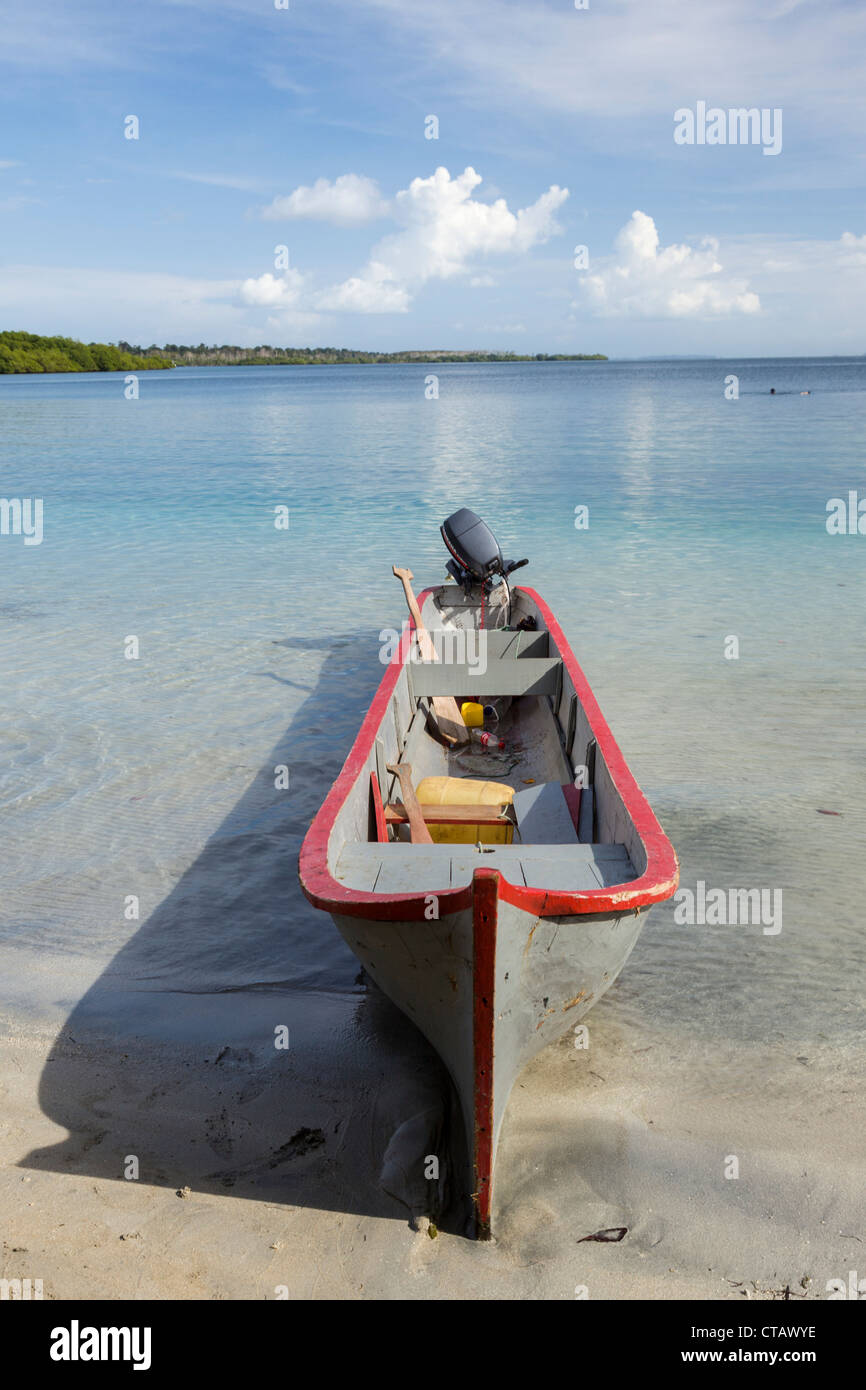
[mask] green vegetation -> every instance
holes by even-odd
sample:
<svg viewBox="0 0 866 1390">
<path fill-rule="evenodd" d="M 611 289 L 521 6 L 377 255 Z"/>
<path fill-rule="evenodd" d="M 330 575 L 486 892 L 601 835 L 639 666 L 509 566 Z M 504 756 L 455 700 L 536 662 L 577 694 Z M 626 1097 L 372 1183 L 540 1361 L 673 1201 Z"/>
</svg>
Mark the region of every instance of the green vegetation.
<svg viewBox="0 0 866 1390">
<path fill-rule="evenodd" d="M 470 362 L 607 361 L 605 354 L 543 354 L 521 355 L 511 352 L 444 350 L 412 350 L 388 353 L 326 347 L 280 348 L 267 345 L 251 348 L 228 345 L 152 345 L 146 348 L 122 341 L 117 344 L 85 343 L 64 337 L 45 337 L 24 332 L 0 331 L 0 374 L 96 371 L 133 371 L 168 368 L 180 365 L 263 365 L 364 364 Z"/>
<path fill-rule="evenodd" d="M 0 374 L 21 373 L 48 373 L 106 371 L 133 371 L 171 367 L 170 361 L 158 356 L 137 355 L 119 346 L 96 343 L 86 343 L 63 337 L 46 337 L 24 332 L 6 331 L 0 333 Z"/>
<path fill-rule="evenodd" d="M 176 365 L 278 365 L 470 362 L 586 361 L 607 360 L 604 354 L 547 354 L 519 355 L 512 352 L 496 352 L 449 350 L 415 350 L 386 353 L 329 347 L 281 348 L 265 345 L 253 348 L 243 348 L 231 345 L 211 346 L 202 343 L 197 346 L 167 344 L 162 348 L 154 347 L 144 348 L 121 342 L 119 347 L 132 353 L 167 359 Z"/>
</svg>

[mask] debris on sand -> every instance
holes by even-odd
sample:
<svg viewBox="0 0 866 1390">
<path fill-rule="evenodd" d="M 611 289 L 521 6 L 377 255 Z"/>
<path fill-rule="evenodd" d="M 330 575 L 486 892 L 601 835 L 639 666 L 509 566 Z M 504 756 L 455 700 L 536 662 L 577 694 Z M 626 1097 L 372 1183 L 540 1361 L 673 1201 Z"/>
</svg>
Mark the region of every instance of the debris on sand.
<svg viewBox="0 0 866 1390">
<path fill-rule="evenodd" d="M 325 1142 L 324 1130 L 302 1127 L 283 1145 L 272 1153 L 268 1166 L 273 1167 L 289 1159 L 302 1156 L 315 1149 L 322 1146 Z"/>
</svg>

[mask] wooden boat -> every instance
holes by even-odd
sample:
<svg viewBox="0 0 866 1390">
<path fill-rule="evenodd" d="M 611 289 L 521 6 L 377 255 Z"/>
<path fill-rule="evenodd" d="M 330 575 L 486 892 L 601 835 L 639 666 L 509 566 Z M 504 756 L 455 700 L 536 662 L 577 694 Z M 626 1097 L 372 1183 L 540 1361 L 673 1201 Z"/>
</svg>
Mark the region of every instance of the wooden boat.
<svg viewBox="0 0 866 1390">
<path fill-rule="evenodd" d="M 420 663 L 413 625 L 407 628 L 339 776 L 307 833 L 300 855 L 300 877 L 308 900 L 331 914 L 341 934 L 380 988 L 417 1025 L 445 1061 L 459 1095 L 471 1157 L 470 1189 L 478 1238 L 490 1236 L 495 1154 L 509 1095 L 519 1072 L 538 1052 L 572 1029 L 611 985 L 630 953 L 652 905 L 673 895 L 679 878 L 675 853 L 623 759 L 556 618 L 533 588 L 516 588 L 499 604 L 481 590 L 448 583 L 418 596 L 423 622 L 446 659 Z M 409 843 L 389 766 L 399 761 L 410 765 L 415 784 L 431 776 L 491 777 L 515 789 L 513 808 L 494 808 L 494 818 L 509 819 L 511 844 Z M 507 744 L 504 755 L 451 746 L 438 739 L 429 707 L 434 694 L 465 700 L 510 697 L 510 708 L 497 728 Z M 454 809 L 454 823 L 481 823 L 491 811 Z M 449 814 L 422 808 L 431 823 Z"/>
</svg>

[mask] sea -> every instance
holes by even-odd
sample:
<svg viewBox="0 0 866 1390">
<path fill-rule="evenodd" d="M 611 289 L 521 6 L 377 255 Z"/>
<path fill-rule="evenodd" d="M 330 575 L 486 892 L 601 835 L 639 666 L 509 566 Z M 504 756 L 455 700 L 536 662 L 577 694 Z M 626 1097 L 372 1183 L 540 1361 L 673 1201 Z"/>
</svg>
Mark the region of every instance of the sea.
<svg viewBox="0 0 866 1390">
<path fill-rule="evenodd" d="M 0 973 L 4 1018 L 63 1029 L 92 1015 L 119 1037 L 159 1026 L 153 1000 L 171 995 L 198 998 L 231 995 L 236 1011 L 261 994 L 279 994 L 282 1015 L 304 1017 L 321 1055 L 334 1055 L 368 985 L 328 917 L 309 906 L 297 886 L 297 856 L 305 831 L 341 766 L 382 673 L 380 635 L 406 617 L 393 564 L 411 567 L 417 589 L 445 579 L 441 521 L 463 505 L 485 518 L 508 557 L 530 559 L 518 577 L 552 605 L 634 773 L 679 853 L 682 884 L 696 896 L 734 887 L 779 894 L 778 924 L 689 920 L 686 897 L 656 908 L 617 986 L 600 1006 L 624 1029 L 654 1020 L 680 1058 L 695 1043 L 820 1045 L 863 1063 L 866 758 L 866 359 L 790 359 L 190 368 L 139 374 L 137 393 L 122 373 L 0 377 L 3 499 L 40 504 L 41 530 L 25 535 L 10 504 L 0 537 L 0 861 Z"/>
</svg>

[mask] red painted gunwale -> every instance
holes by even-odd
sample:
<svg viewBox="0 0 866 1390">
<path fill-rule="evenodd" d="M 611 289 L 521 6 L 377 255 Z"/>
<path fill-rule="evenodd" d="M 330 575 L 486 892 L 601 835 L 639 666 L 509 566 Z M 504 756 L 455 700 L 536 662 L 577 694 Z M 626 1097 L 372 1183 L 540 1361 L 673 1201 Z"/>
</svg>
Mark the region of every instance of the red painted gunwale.
<svg viewBox="0 0 866 1390">
<path fill-rule="evenodd" d="M 539 917 L 584 915 L 635 910 L 670 898 L 676 889 L 679 876 L 675 852 L 628 767 L 586 679 L 553 613 L 535 590 L 522 586 L 516 591 L 525 593 L 536 605 L 547 626 L 552 641 L 569 672 L 597 744 L 648 856 L 645 873 L 628 883 L 582 892 L 560 892 L 511 884 L 500 873 L 499 898 Z M 328 869 L 327 852 L 336 817 L 363 770 L 409 651 L 414 622 L 410 621 L 400 643 L 399 661 L 390 662 L 341 771 L 307 833 L 300 851 L 299 872 L 303 892 L 313 905 L 333 913 L 378 921 L 423 921 L 431 886 L 420 887 L 416 893 L 384 895 L 349 888 L 333 878 Z M 439 916 L 472 909 L 472 883 L 462 888 L 438 891 Z M 442 586 L 431 586 L 418 596 L 419 610 L 430 594 Z"/>
<path fill-rule="evenodd" d="M 473 1195 L 477 1238 L 490 1238 L 493 1154 L 494 1110 L 494 1018 L 495 972 L 498 919 L 498 871 L 480 868 L 473 875 L 473 1093 L 474 1127 L 473 1164 L 475 1189 Z"/>
</svg>

